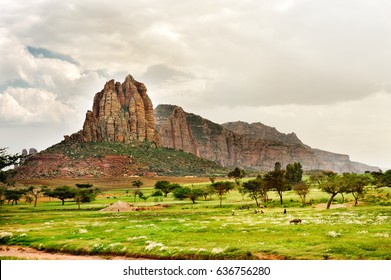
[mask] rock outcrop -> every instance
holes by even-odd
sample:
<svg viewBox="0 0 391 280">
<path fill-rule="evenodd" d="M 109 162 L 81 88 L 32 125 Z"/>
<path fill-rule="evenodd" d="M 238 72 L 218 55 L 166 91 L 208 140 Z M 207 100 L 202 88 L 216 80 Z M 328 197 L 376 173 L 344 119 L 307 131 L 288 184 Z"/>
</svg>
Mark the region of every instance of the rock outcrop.
<svg viewBox="0 0 391 280">
<path fill-rule="evenodd" d="M 159 105 L 154 112 L 157 129 L 163 146 L 195 154 L 200 157 L 215 161 L 226 167 L 232 167 L 236 166 L 264 171 L 272 170 L 276 161 L 284 165 L 299 161 L 305 170 L 318 169 L 330 170 L 338 172 L 363 172 L 367 170 L 372 171 L 378 170 L 378 168 L 351 162 L 349 156 L 313 149 L 300 141 L 295 134 L 280 134 L 276 129 L 265 126 L 259 123 L 255 124 L 235 123 L 220 125 L 193 114 L 187 113 L 180 107 L 172 105 Z M 225 127 L 234 127 L 233 132 Z"/>
<path fill-rule="evenodd" d="M 108 81 L 105 85 L 103 90 L 97 93 L 94 98 L 92 111 L 87 111 L 85 120 L 82 131 L 75 135 L 65 136 L 65 140 L 80 138 L 86 142 L 100 142 L 104 141 L 113 142 L 119 142 L 128 144 L 134 140 L 154 142 L 159 145 L 160 139 L 155 127 L 152 102 L 147 94 L 147 90 L 144 84 L 137 81 L 129 74 L 122 84 L 113 80 Z"/>
<path fill-rule="evenodd" d="M 238 121 L 236 122 L 230 122 L 222 124 L 223 127 L 240 135 L 243 135 L 249 138 L 256 139 L 256 140 L 260 139 L 273 141 L 278 142 L 297 144 L 303 144 L 299 138 L 293 133 L 286 134 L 279 132 L 276 128 L 265 125 L 259 122 L 250 124 L 242 121 Z"/>
</svg>

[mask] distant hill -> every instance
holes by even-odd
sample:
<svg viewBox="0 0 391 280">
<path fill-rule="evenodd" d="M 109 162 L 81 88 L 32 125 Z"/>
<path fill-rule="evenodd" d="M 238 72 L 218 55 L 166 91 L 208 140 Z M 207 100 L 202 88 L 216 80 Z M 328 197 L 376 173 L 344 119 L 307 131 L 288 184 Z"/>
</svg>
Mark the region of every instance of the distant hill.
<svg viewBox="0 0 391 280">
<path fill-rule="evenodd" d="M 163 146 L 186 151 L 207 159 L 215 161 L 224 166 L 231 167 L 238 166 L 244 168 L 262 171 L 272 170 L 276 161 L 281 162 L 283 166 L 294 162 L 299 161 L 306 170 L 316 169 L 331 170 L 337 172 L 351 172 L 362 173 L 366 171 L 377 171 L 378 168 L 350 161 L 349 156 L 315 149 L 303 144 L 294 133 L 288 134 L 280 133 L 274 128 L 258 123 L 250 124 L 242 122 L 227 123 L 222 125 L 212 122 L 197 115 L 185 112 L 182 108 L 174 105 L 160 105 L 155 108 L 154 112 L 156 127 L 160 137 L 160 141 Z"/>
</svg>

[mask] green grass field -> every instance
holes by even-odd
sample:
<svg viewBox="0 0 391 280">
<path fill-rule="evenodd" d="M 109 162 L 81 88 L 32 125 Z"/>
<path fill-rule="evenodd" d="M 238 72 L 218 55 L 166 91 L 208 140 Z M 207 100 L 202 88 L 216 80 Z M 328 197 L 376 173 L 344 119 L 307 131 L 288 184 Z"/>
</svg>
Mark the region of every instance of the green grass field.
<svg viewBox="0 0 391 280">
<path fill-rule="evenodd" d="M 79 254 L 119 255 L 157 259 L 342 259 L 391 259 L 391 206 L 381 206 L 390 196 L 391 189 L 382 190 L 380 194 L 374 190 L 367 195 L 367 201 L 356 207 L 352 206 L 352 197 L 346 195 L 344 207 L 326 210 L 324 203 L 328 200 L 328 195 L 316 189 L 311 190 L 308 199 L 314 203 L 310 206 L 302 207 L 297 195 L 291 191 L 284 192 L 284 204 L 280 205 L 275 192 L 269 192 L 274 201 L 266 203 L 262 213 L 254 214 L 255 203 L 247 196 L 243 197 L 235 190 L 226 195 L 221 208 L 216 194 L 206 201 L 199 200 L 193 205 L 190 200 L 179 201 L 174 199 L 171 194 L 161 200 L 151 197 L 145 202 L 141 200 L 134 203 L 131 192 L 126 193 L 126 189 L 113 188 L 104 191 L 94 202 L 82 204 L 79 211 L 74 201 L 67 201 L 62 207 L 60 200 L 46 198 L 38 202 L 37 208 L 23 202 L 13 206 L 4 204 L 0 210 L 0 244 L 26 246 L 46 251 Z M 118 201 L 123 201 L 139 206 L 147 207 L 159 204 L 164 205 L 161 209 L 125 212 L 103 212 L 98 210 Z M 303 219 L 301 224 L 292 224 L 288 222 L 295 218 Z M 152 187 L 146 187 L 141 190 L 147 195 L 152 192 Z M 242 205 L 250 205 L 249 209 L 240 210 Z M 285 207 L 287 214 L 282 213 Z"/>
</svg>

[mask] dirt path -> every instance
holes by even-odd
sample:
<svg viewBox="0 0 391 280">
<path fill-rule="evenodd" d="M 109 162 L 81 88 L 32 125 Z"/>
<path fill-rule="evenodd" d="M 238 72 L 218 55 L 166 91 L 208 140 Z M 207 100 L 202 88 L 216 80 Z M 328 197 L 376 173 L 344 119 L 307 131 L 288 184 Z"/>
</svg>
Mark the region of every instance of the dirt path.
<svg viewBox="0 0 391 280">
<path fill-rule="evenodd" d="M 109 256 L 87 255 L 74 255 L 58 253 L 50 253 L 33 249 L 31 248 L 19 246 L 0 246 L 0 260 L 2 256 L 15 257 L 23 259 L 36 260 L 133 260 L 136 258 L 132 258 L 120 256 Z"/>
</svg>

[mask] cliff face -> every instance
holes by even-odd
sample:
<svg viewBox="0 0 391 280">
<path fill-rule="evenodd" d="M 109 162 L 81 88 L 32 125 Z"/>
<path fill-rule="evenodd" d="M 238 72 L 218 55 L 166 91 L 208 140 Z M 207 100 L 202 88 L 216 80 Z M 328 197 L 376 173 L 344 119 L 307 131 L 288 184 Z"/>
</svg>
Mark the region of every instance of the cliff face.
<svg viewBox="0 0 391 280">
<path fill-rule="evenodd" d="M 154 112 L 157 129 L 163 146 L 192 153 L 204 158 L 215 161 L 224 166 L 231 167 L 239 166 L 245 168 L 268 171 L 273 169 L 275 162 L 279 161 L 284 166 L 299 160 L 305 170 L 316 169 L 332 170 L 338 172 L 363 172 L 367 170 L 377 170 L 377 168 L 351 162 L 348 156 L 314 149 L 305 145 L 293 134 L 280 134 L 276 129 L 265 126 L 259 123 L 250 125 L 243 122 L 220 125 L 193 114 L 185 112 L 182 108 L 171 105 L 159 105 Z M 231 127 L 234 131 L 226 128 Z"/>
<path fill-rule="evenodd" d="M 295 133 L 286 134 L 279 132 L 276 128 L 267 126 L 259 122 L 250 124 L 242 121 L 238 121 L 236 122 L 230 122 L 222 124 L 223 127 L 227 129 L 240 135 L 243 135 L 249 138 L 256 139 L 270 140 L 271 141 L 296 144 L 303 144 L 299 138 L 297 137 Z"/>
<path fill-rule="evenodd" d="M 114 142 L 129 143 L 133 140 L 145 141 L 145 140 L 159 144 L 159 136 L 155 128 L 152 102 L 147 94 L 147 90 L 144 84 L 136 81 L 132 76 L 128 75 L 122 84 L 113 80 L 106 83 L 103 90 L 97 93 L 94 98 L 93 107 L 92 111 L 87 112 L 85 121 L 83 126 L 83 130 L 79 133 L 85 142 L 100 142 L 105 141 Z"/>
</svg>

